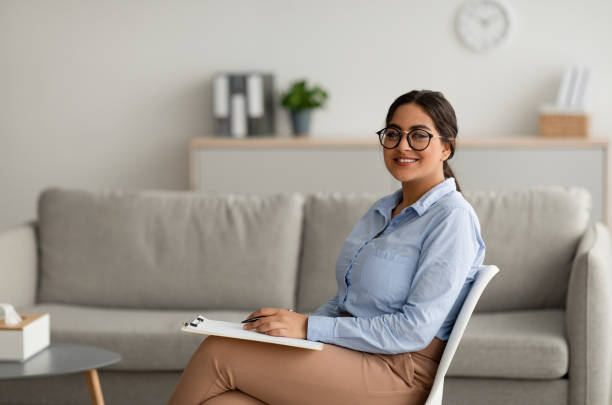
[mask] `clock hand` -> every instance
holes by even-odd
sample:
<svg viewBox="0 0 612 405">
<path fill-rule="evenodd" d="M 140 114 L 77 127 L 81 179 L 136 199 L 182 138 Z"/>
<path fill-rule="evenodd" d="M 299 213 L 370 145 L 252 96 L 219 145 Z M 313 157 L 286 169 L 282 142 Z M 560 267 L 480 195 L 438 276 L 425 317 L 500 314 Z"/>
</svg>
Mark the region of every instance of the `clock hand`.
<svg viewBox="0 0 612 405">
<path fill-rule="evenodd" d="M 493 23 L 500 19 L 500 16 L 498 15 L 494 15 L 494 16 L 487 18 L 482 18 L 480 19 L 481 25 L 485 28 L 486 28 Z"/>
</svg>

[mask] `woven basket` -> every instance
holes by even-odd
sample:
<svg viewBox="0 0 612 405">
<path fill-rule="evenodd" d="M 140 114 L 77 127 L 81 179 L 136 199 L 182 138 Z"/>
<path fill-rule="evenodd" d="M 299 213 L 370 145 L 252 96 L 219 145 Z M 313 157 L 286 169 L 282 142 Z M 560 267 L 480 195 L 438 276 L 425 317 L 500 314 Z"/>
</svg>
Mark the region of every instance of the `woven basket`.
<svg viewBox="0 0 612 405">
<path fill-rule="evenodd" d="M 585 114 L 558 114 L 540 113 L 539 128 L 539 132 L 540 136 L 549 137 L 589 137 L 589 132 L 590 122 L 589 115 Z"/>
</svg>

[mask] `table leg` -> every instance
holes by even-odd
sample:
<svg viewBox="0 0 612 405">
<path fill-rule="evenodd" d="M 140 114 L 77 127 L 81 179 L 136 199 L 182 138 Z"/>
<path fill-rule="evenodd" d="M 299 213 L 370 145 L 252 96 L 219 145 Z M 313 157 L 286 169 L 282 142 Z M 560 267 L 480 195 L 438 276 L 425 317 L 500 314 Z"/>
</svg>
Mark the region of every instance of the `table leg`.
<svg viewBox="0 0 612 405">
<path fill-rule="evenodd" d="M 92 405 L 104 405 L 104 401 L 98 374 L 97 369 L 93 369 L 85 371 L 85 376 L 87 380 Z"/>
</svg>

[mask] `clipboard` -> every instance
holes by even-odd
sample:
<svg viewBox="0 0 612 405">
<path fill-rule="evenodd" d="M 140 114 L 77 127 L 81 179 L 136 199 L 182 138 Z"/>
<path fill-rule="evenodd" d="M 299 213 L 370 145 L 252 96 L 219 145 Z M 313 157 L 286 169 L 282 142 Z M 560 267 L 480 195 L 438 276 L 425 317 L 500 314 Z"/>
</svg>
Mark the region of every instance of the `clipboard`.
<svg viewBox="0 0 612 405">
<path fill-rule="evenodd" d="M 206 318 L 201 315 L 188 322 L 185 322 L 181 330 L 184 332 L 219 336 L 264 342 L 314 350 L 322 350 L 324 343 L 302 339 L 267 335 L 253 330 L 243 330 L 243 323 L 230 322 L 214 320 Z"/>
</svg>

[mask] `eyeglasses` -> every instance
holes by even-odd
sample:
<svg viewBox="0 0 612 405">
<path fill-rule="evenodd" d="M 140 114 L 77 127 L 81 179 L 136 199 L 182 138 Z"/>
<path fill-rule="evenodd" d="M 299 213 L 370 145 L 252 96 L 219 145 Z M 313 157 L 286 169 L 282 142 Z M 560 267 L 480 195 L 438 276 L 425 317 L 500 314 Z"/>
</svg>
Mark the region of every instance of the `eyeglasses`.
<svg viewBox="0 0 612 405">
<path fill-rule="evenodd" d="M 424 150 L 429 146 L 431 138 L 436 137 L 441 137 L 432 134 L 422 129 L 415 129 L 408 131 L 398 129 L 396 128 L 388 127 L 375 132 L 378 134 L 381 145 L 387 149 L 392 149 L 396 147 L 400 144 L 403 132 L 407 134 L 407 140 L 410 147 L 415 150 L 420 151 Z"/>
</svg>

